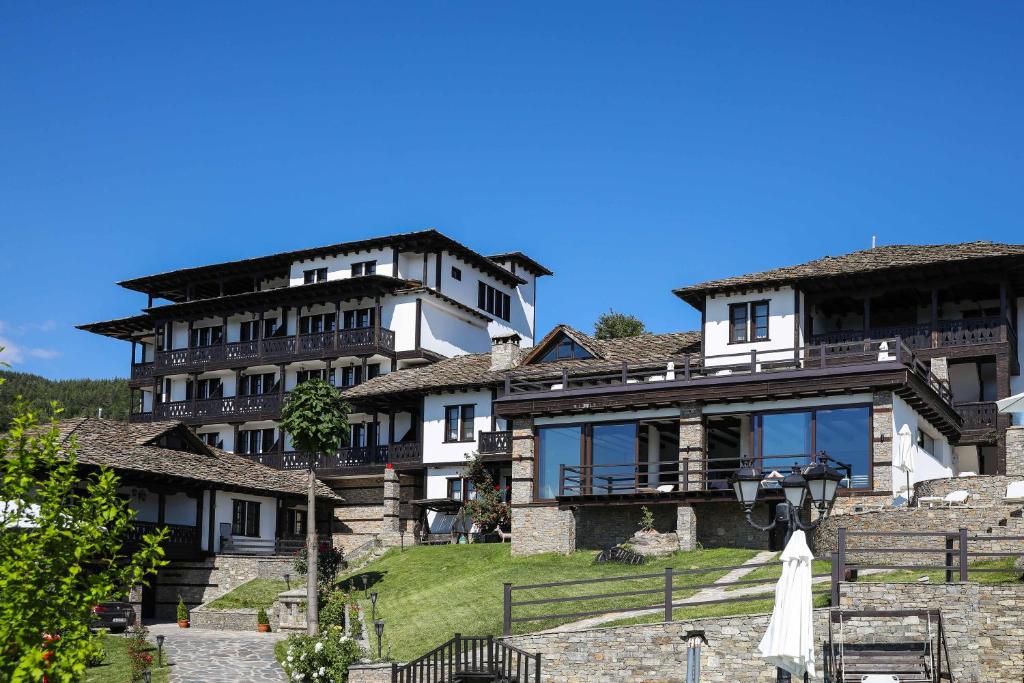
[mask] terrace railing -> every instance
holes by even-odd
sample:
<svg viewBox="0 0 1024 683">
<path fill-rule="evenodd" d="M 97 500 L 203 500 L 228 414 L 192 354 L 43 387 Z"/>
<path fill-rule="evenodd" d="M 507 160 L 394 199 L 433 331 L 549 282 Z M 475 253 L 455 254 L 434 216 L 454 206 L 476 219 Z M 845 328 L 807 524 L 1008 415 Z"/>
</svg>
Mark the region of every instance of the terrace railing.
<svg viewBox="0 0 1024 683">
<path fill-rule="evenodd" d="M 511 454 L 512 450 L 512 434 L 511 430 L 502 430 L 500 431 L 480 431 L 478 435 L 478 449 L 479 453 L 484 455 L 505 454 Z"/>
<path fill-rule="evenodd" d="M 392 663 L 391 683 L 436 683 L 462 681 L 514 681 L 518 683 L 539 683 L 541 670 L 540 654 L 531 654 L 490 636 L 477 637 L 455 634 L 453 638 L 419 658 L 403 665 Z"/>
<path fill-rule="evenodd" d="M 507 375 L 505 383 L 505 395 L 636 385 L 658 382 L 685 382 L 730 376 L 832 370 L 889 362 L 896 362 L 906 365 L 949 403 L 952 399 L 952 392 L 947 380 L 937 378 L 931 371 L 929 365 L 919 360 L 901 336 L 891 338 L 863 340 L 856 344 L 842 343 L 826 343 L 800 347 L 759 351 L 755 350 L 715 355 L 684 354 L 666 362 L 654 363 L 626 363 L 592 366 L 576 370 L 564 368 L 558 373 L 531 371 L 521 371 Z"/>
<path fill-rule="evenodd" d="M 421 448 L 418 442 L 371 446 L 343 448 L 334 453 L 316 456 L 314 462 L 316 470 L 332 470 L 359 467 L 383 466 L 387 464 L 403 464 L 418 463 L 421 459 Z M 297 451 L 270 451 L 257 454 L 243 454 L 243 456 L 261 464 L 278 469 L 286 470 L 299 469 L 308 469 L 310 465 L 310 454 Z"/>
<path fill-rule="evenodd" d="M 893 610 L 850 610 L 832 609 L 830 613 L 827 643 L 824 648 L 824 660 L 823 664 L 825 680 L 834 683 L 860 682 L 873 674 L 899 674 L 898 680 L 910 683 L 937 683 L 954 680 L 949 655 L 944 620 L 940 609 Z M 872 628 L 868 633 L 876 631 L 888 619 L 901 620 L 890 627 L 901 633 L 903 637 L 885 642 L 856 642 L 857 635 L 864 636 L 858 626 L 858 620 L 869 620 Z M 905 625 L 910 618 L 916 618 L 923 627 L 923 633 L 916 636 L 906 634 L 910 627 Z"/>
<path fill-rule="evenodd" d="M 930 323 L 883 327 L 873 327 L 866 330 L 848 330 L 831 332 L 810 336 L 811 344 L 844 344 L 852 346 L 854 343 L 872 339 L 901 337 L 908 348 L 913 350 L 959 346 L 1008 342 L 1015 348 L 1017 343 L 1016 333 L 1011 322 L 999 315 L 977 318 L 954 320 L 939 320 L 934 328 Z"/>
<path fill-rule="evenodd" d="M 992 429 L 997 426 L 998 410 L 996 402 L 961 402 L 955 404 L 954 408 L 963 420 L 963 428 L 967 430 Z"/>
</svg>

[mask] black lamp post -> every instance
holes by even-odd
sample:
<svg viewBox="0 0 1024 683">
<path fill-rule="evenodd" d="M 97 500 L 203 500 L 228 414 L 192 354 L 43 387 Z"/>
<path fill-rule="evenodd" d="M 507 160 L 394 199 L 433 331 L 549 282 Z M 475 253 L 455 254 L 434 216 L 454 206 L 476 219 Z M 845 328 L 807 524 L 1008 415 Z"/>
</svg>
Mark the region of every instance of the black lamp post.
<svg viewBox="0 0 1024 683">
<path fill-rule="evenodd" d="M 158 648 L 158 666 L 162 666 L 162 647 L 165 639 L 165 635 L 160 634 L 155 637 Z"/>
<path fill-rule="evenodd" d="M 286 590 L 290 590 L 290 573 L 285 573 L 284 572 L 283 577 L 286 582 Z"/>
<path fill-rule="evenodd" d="M 368 597 L 367 593 L 368 579 L 367 575 L 363 573 L 360 577 L 364 593 L 364 599 Z"/>
<path fill-rule="evenodd" d="M 378 597 L 378 593 L 373 591 L 370 595 L 370 599 L 372 606 L 372 613 L 371 620 L 376 620 L 375 612 L 376 604 Z"/>
<path fill-rule="evenodd" d="M 382 648 L 382 636 L 384 629 L 384 620 L 374 620 L 374 625 L 377 638 L 378 646 L 378 660 L 382 659 L 381 658 Z"/>
<path fill-rule="evenodd" d="M 789 541 L 794 531 L 798 529 L 808 531 L 817 527 L 830 513 L 838 492 L 838 486 L 843 477 L 837 469 L 829 466 L 830 461 L 845 470 L 848 478 L 853 470 L 850 466 L 831 459 L 823 452 L 817 458 L 815 463 L 801 470 L 799 464 L 794 464 L 792 472 L 772 484 L 781 487 L 785 501 L 777 505 L 774 519 L 767 525 L 760 525 L 753 521 L 752 512 L 765 477 L 748 464 L 739 468 L 729 480 L 737 499 L 743 508 L 747 523 L 757 529 L 767 532 L 784 523 L 786 529 L 785 544 Z M 806 523 L 800 520 L 800 512 L 804 506 L 809 493 L 812 504 L 819 514 L 816 520 Z M 782 669 L 777 668 L 777 683 L 789 683 L 792 675 Z"/>
<path fill-rule="evenodd" d="M 143 671 L 142 675 L 144 683 L 151 683 L 152 676 L 152 672 L 151 671 L 147 669 L 147 670 Z"/>
</svg>

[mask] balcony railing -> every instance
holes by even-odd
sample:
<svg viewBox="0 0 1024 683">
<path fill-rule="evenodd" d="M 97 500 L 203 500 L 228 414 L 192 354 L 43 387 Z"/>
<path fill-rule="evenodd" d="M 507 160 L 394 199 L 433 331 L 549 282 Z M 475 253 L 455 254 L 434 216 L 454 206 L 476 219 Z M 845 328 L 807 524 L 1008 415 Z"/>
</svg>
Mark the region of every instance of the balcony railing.
<svg viewBox="0 0 1024 683">
<path fill-rule="evenodd" d="M 233 417 L 247 419 L 255 419 L 273 417 L 279 414 L 281 407 L 281 397 L 277 392 L 272 394 L 248 395 L 157 403 L 155 420 L 208 420 L 221 417 Z M 131 421 L 147 421 L 153 419 L 152 413 L 133 414 Z M 140 415 L 136 420 L 134 415 Z"/>
<path fill-rule="evenodd" d="M 998 409 L 995 402 L 962 402 L 955 405 L 956 412 L 963 418 L 963 430 L 982 430 L 995 429 L 997 425 Z"/>
<path fill-rule="evenodd" d="M 335 356 L 393 353 L 395 349 L 395 335 L 393 331 L 385 328 L 368 327 L 319 333 L 273 337 L 257 341 L 231 342 L 208 346 L 158 351 L 154 363 L 132 365 L 132 379 L 144 379 L 153 375 L 220 364 L 227 366 L 243 361 L 248 364 L 261 361 L 280 362 L 293 358 L 311 359 Z M 151 366 L 147 371 L 141 368 L 145 365 Z"/>
<path fill-rule="evenodd" d="M 948 381 L 937 378 L 928 365 L 917 358 L 899 336 L 894 338 L 862 340 L 857 343 L 828 343 L 801 347 L 759 351 L 755 350 L 717 355 L 684 354 L 666 362 L 590 366 L 579 370 L 562 369 L 560 374 L 543 371 L 523 371 L 506 376 L 505 395 L 593 389 L 609 386 L 638 385 L 657 382 L 686 382 L 718 377 L 810 371 L 839 371 L 845 368 L 889 362 L 902 363 L 922 379 L 948 403 L 952 403 L 952 393 Z"/>
<path fill-rule="evenodd" d="M 200 550 L 200 527 L 191 525 L 170 524 L 144 521 L 133 521 L 127 533 L 125 540 L 130 544 L 139 544 L 145 534 L 156 533 L 159 528 L 166 527 L 169 534 L 163 545 L 166 556 L 171 559 L 183 559 L 192 557 L 198 554 Z"/>
<path fill-rule="evenodd" d="M 485 455 L 511 454 L 512 450 L 512 434 L 511 430 L 503 430 L 499 431 L 480 431 L 478 437 L 478 450 L 480 454 Z"/>
<path fill-rule="evenodd" d="M 143 362 L 139 363 L 132 363 L 130 380 L 142 380 L 151 379 L 153 376 L 154 366 L 154 362 Z"/>
<path fill-rule="evenodd" d="M 422 460 L 420 443 L 414 442 L 384 445 L 342 448 L 335 453 L 316 456 L 314 460 L 316 470 L 343 470 L 347 468 L 384 466 L 388 464 L 415 464 Z M 296 451 L 285 451 L 254 454 L 240 454 L 245 457 L 261 464 L 278 469 L 289 470 L 309 468 L 311 458 L 309 454 Z"/>
<path fill-rule="evenodd" d="M 810 336 L 811 344 L 822 344 L 839 345 L 873 339 L 896 337 L 900 337 L 906 346 L 912 350 L 1009 342 L 1015 349 L 1017 340 L 1015 331 L 1009 321 L 1001 317 L 994 316 L 978 318 L 953 320 L 939 320 L 934 329 L 929 323 L 886 327 L 876 327 L 866 330 L 854 330 L 832 332 Z"/>
</svg>

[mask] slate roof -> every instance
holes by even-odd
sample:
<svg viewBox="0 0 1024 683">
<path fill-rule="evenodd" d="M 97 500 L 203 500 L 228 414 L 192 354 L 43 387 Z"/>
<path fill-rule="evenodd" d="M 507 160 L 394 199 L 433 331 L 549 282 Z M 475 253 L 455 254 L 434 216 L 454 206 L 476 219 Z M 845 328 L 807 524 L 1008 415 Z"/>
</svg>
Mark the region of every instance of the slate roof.
<svg viewBox="0 0 1024 683">
<path fill-rule="evenodd" d="M 73 437 L 77 441 L 77 460 L 82 465 L 106 466 L 119 471 L 157 474 L 259 493 L 278 493 L 306 496 L 306 472 L 277 470 L 236 455 L 208 446 L 194 436 L 182 422 L 162 421 L 146 423 L 130 423 L 98 418 L 75 418 L 61 421 L 57 425 L 63 445 Z M 156 439 L 171 433 L 187 439 L 200 453 L 162 447 L 153 444 Z M 318 481 L 317 496 L 322 499 L 341 500 L 329 487 Z"/>
<path fill-rule="evenodd" d="M 406 393 L 427 393 L 458 388 L 476 388 L 503 384 L 506 375 L 521 376 L 546 376 L 561 373 L 562 368 L 582 369 L 624 362 L 636 363 L 661 362 L 680 354 L 699 350 L 700 332 L 681 332 L 643 335 L 609 340 L 599 340 L 567 325 L 558 325 L 536 346 L 539 348 L 562 333 L 567 334 L 596 356 L 592 359 L 559 361 L 518 366 L 510 370 L 491 371 L 491 353 L 461 355 L 441 360 L 427 366 L 405 369 L 379 376 L 343 392 L 343 396 L 350 401 Z M 524 349 L 522 354 L 524 358 L 534 349 Z"/>
<path fill-rule="evenodd" d="M 837 256 L 828 256 L 800 264 L 754 273 L 713 280 L 673 290 L 676 295 L 692 303 L 701 302 L 703 296 L 714 292 L 759 286 L 792 284 L 797 282 L 852 275 L 876 273 L 907 268 L 934 266 L 956 262 L 1013 257 L 1024 257 L 1024 244 L 1009 244 L 984 241 L 953 244 L 915 245 L 888 245 Z"/>
</svg>

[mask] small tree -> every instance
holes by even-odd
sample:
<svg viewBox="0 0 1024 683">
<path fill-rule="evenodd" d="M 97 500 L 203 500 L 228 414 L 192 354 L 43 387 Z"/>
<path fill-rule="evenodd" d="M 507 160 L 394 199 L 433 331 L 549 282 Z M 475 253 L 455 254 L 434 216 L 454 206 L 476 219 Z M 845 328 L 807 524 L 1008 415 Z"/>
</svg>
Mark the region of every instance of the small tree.
<svg viewBox="0 0 1024 683">
<path fill-rule="evenodd" d="M 93 651 L 89 628 L 94 619 L 92 606 L 116 597 L 141 583 L 163 563 L 161 546 L 167 531 L 144 535 L 134 555 L 128 552 L 124 542 L 132 527 L 133 512 L 118 494 L 119 478 L 108 468 L 84 476 L 78 469 L 74 440 L 64 445 L 54 422 L 49 429 L 39 426 L 37 417 L 19 402 L 9 432 L 0 436 L 0 639 L 0 681 L 32 681 L 67 682 L 81 680 Z"/>
<path fill-rule="evenodd" d="M 309 570 L 307 574 L 307 630 L 310 636 L 316 635 L 318 630 L 318 603 L 317 560 L 318 542 L 316 531 L 316 487 L 315 462 L 319 455 L 337 450 L 347 431 L 350 408 L 336 388 L 322 380 L 311 380 L 299 384 L 292 392 L 282 412 L 281 426 L 292 435 L 293 443 L 297 449 L 308 454 L 309 462 L 307 497 L 307 554 Z"/>
<path fill-rule="evenodd" d="M 601 314 L 595 323 L 595 337 L 604 340 L 642 335 L 646 330 L 643 322 L 638 318 L 632 315 L 616 312 L 610 309 L 608 313 Z"/>
<path fill-rule="evenodd" d="M 483 533 L 488 533 L 500 527 L 507 526 L 510 520 L 510 513 L 508 504 L 504 500 L 504 493 L 494 482 L 479 453 L 475 453 L 469 462 L 465 474 L 466 479 L 472 483 L 475 491 L 475 497 L 467 502 L 465 506 L 465 513 L 470 516 Z"/>
</svg>

